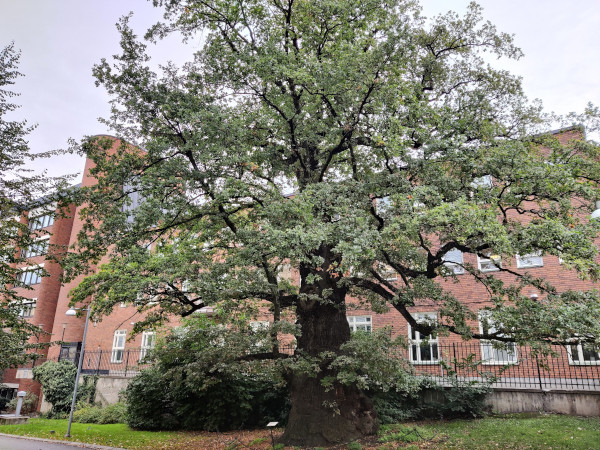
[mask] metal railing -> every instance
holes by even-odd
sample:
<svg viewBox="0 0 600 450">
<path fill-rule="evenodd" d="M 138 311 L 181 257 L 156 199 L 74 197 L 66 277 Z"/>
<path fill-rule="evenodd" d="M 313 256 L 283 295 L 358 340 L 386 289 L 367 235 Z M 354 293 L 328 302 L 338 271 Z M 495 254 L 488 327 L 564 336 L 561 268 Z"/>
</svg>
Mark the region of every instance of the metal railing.
<svg viewBox="0 0 600 450">
<path fill-rule="evenodd" d="M 600 390 L 600 361 L 597 353 L 582 355 L 581 351 L 576 355 L 577 346 L 552 346 L 549 354 L 544 356 L 538 354 L 530 348 L 509 344 L 505 346 L 498 346 L 486 341 L 442 344 L 428 342 L 416 347 L 410 347 L 407 356 L 413 364 L 416 374 L 426 375 L 443 384 L 448 384 L 455 380 L 462 382 L 488 382 L 492 388 L 508 388 L 554 390 Z"/>
<path fill-rule="evenodd" d="M 416 374 L 429 377 L 441 384 L 450 385 L 454 382 L 480 382 L 487 383 L 493 388 L 506 388 L 556 390 L 593 390 L 600 391 L 600 359 L 597 352 L 583 352 L 580 346 L 552 346 L 550 354 L 543 356 L 537 354 L 529 347 L 510 344 L 502 348 L 485 341 L 447 343 L 425 342 L 418 344 L 410 344 L 404 355 L 411 363 Z M 144 349 L 85 351 L 82 369 L 84 375 L 131 377 L 137 375 L 141 369 L 149 365 L 144 358 L 148 352 Z M 279 349 L 281 354 L 293 355 L 296 347 L 290 344 L 282 344 Z M 44 359 L 23 367 L 37 366 L 43 363 Z M 77 353 L 73 362 L 77 364 L 79 353 Z"/>
</svg>

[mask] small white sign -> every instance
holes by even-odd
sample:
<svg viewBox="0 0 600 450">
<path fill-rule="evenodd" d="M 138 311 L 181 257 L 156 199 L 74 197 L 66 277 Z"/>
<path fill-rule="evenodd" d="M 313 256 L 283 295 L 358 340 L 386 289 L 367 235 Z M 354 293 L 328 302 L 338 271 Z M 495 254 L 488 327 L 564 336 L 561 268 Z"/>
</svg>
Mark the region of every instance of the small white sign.
<svg viewBox="0 0 600 450">
<path fill-rule="evenodd" d="M 265 426 L 270 427 L 274 427 L 278 425 L 278 422 L 270 422 Z"/>
</svg>

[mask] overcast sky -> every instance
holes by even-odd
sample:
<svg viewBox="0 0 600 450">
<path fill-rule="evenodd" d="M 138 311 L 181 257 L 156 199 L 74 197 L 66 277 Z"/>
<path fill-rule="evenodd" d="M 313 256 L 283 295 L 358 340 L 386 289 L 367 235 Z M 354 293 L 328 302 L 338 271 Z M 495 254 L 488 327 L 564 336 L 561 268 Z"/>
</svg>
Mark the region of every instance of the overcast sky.
<svg viewBox="0 0 600 450">
<path fill-rule="evenodd" d="M 160 11 L 155 9 L 146 0 L 0 0 L 0 47 L 15 41 L 15 47 L 22 51 L 20 70 L 25 76 L 19 79 L 14 89 L 22 94 L 16 101 L 22 106 L 16 117 L 39 125 L 29 137 L 30 146 L 34 152 L 67 147 L 68 138 L 80 139 L 84 136 L 110 132 L 96 118 L 109 116 L 108 97 L 101 88 L 95 87 L 91 71 L 93 64 L 118 52 L 119 37 L 114 25 L 120 16 L 134 11 L 132 27 L 142 35 L 148 26 L 160 19 Z M 589 101 L 600 105 L 600 0 L 480 0 L 486 18 L 496 25 L 500 31 L 515 34 L 517 44 L 526 54 L 519 62 L 504 62 L 503 67 L 523 77 L 525 91 L 529 97 L 541 99 L 547 110 L 563 114 L 573 111 L 581 112 Z M 156 62 L 171 60 L 181 64 L 191 52 L 173 39 L 152 50 Z M 51 175 L 81 172 L 84 162 L 74 155 L 46 161 L 43 165 Z M 425 16 L 432 16 L 452 9 L 463 14 L 469 0 L 421 0 Z"/>
</svg>

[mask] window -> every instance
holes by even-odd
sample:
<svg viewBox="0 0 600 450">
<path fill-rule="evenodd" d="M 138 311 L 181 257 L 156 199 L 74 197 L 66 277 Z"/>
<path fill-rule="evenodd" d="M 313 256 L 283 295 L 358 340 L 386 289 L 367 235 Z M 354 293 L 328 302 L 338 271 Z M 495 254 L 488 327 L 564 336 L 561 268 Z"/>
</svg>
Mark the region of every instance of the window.
<svg viewBox="0 0 600 450">
<path fill-rule="evenodd" d="M 81 350 L 81 342 L 73 342 L 67 343 L 61 345 L 59 356 L 58 360 L 60 361 L 64 360 L 68 360 L 73 362 L 77 367 L 78 362 L 79 354 Z"/>
<path fill-rule="evenodd" d="M 567 345 L 567 350 L 569 357 L 569 363 L 572 365 L 595 365 L 600 364 L 600 354 L 597 347 L 591 347 L 587 345 L 583 344 L 572 345 Z"/>
<path fill-rule="evenodd" d="M 28 226 L 30 230 L 39 230 L 51 226 L 54 222 L 54 213 L 45 213 L 45 214 L 30 218 Z"/>
<path fill-rule="evenodd" d="M 418 331 L 414 330 L 409 324 L 408 329 L 410 345 L 409 348 L 411 362 L 416 364 L 423 363 L 434 363 L 439 361 L 438 338 L 436 334 L 427 335 L 423 335 Z M 427 322 L 435 322 L 438 316 L 434 313 L 419 313 L 414 315 L 415 320 L 420 323 Z"/>
<path fill-rule="evenodd" d="M 383 263 L 379 263 L 378 266 L 379 275 L 385 280 L 388 281 L 396 281 L 397 279 L 397 273 L 392 267 L 388 265 Z"/>
<path fill-rule="evenodd" d="M 125 344 L 126 330 L 118 330 L 114 332 L 113 346 L 111 356 L 111 363 L 120 363 L 123 361 L 123 357 Z"/>
<path fill-rule="evenodd" d="M 127 223 L 133 223 L 135 219 L 135 210 L 140 207 L 141 201 L 141 196 L 136 187 L 131 184 L 126 184 L 123 188 L 124 194 L 126 194 L 126 199 L 121 210 L 127 214 Z"/>
<path fill-rule="evenodd" d="M 45 237 L 37 240 L 32 243 L 26 248 L 21 251 L 21 256 L 25 258 L 29 258 L 44 255 L 46 254 L 48 249 L 50 235 Z"/>
<path fill-rule="evenodd" d="M 277 277 L 277 281 L 278 283 L 284 281 L 284 280 L 288 281 L 292 281 L 293 279 L 292 268 L 290 264 L 281 264 L 278 268 L 276 276 Z"/>
<path fill-rule="evenodd" d="M 391 211 L 393 204 L 392 206 L 392 201 L 390 197 L 386 196 L 381 198 L 376 199 L 376 211 L 378 215 L 386 214 L 387 213 Z"/>
<path fill-rule="evenodd" d="M 33 269 L 25 269 L 19 273 L 18 277 L 18 281 L 20 285 L 25 286 L 29 286 L 41 283 L 42 273 L 43 269 L 40 267 Z"/>
<path fill-rule="evenodd" d="M 453 271 L 456 274 L 464 274 L 463 259 L 463 252 L 457 249 L 452 249 L 443 256 L 444 264 L 448 269 Z"/>
<path fill-rule="evenodd" d="M 485 364 L 513 364 L 518 362 L 516 343 L 512 342 L 507 343 L 503 342 L 486 340 L 481 340 L 482 356 L 482 362 Z M 483 310 L 480 314 L 480 331 L 485 334 L 491 334 L 497 331 L 491 319 L 489 319 L 489 313 Z"/>
<path fill-rule="evenodd" d="M 142 335 L 142 341 L 140 355 L 140 361 L 144 359 L 147 355 L 148 351 L 154 348 L 155 342 L 155 331 L 144 331 Z"/>
<path fill-rule="evenodd" d="M 492 187 L 493 186 L 492 179 L 491 175 L 483 175 L 485 176 L 474 178 L 471 183 L 472 187 L 476 189 L 481 188 L 488 189 Z"/>
<path fill-rule="evenodd" d="M 481 272 L 485 272 L 498 271 L 502 267 L 500 255 L 491 255 L 487 258 L 481 257 L 478 256 L 478 267 Z"/>
<path fill-rule="evenodd" d="M 20 310 L 19 313 L 20 316 L 26 318 L 33 317 L 35 312 L 37 302 L 37 298 L 31 298 L 33 299 L 29 299 L 21 301 L 19 303 Z"/>
<path fill-rule="evenodd" d="M 347 321 L 348 321 L 351 332 L 355 332 L 359 331 L 370 332 L 372 331 L 372 316 L 347 316 Z"/>
<path fill-rule="evenodd" d="M 521 268 L 542 267 L 543 265 L 543 259 L 540 251 L 533 253 L 521 256 L 516 254 L 517 268 Z"/>
</svg>

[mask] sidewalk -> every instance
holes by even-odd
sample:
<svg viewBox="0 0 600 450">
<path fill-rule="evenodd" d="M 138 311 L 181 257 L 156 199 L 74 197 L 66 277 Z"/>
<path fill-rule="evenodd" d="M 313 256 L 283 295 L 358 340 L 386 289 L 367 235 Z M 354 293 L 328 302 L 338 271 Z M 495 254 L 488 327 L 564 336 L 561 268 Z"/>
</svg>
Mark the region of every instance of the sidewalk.
<svg viewBox="0 0 600 450">
<path fill-rule="evenodd" d="M 22 436 L 0 433 L 0 450 L 68 450 L 74 447 L 81 448 L 87 448 L 101 450 L 127 450 L 125 449 L 105 446 L 85 443 L 80 442 L 56 440 Z"/>
</svg>

